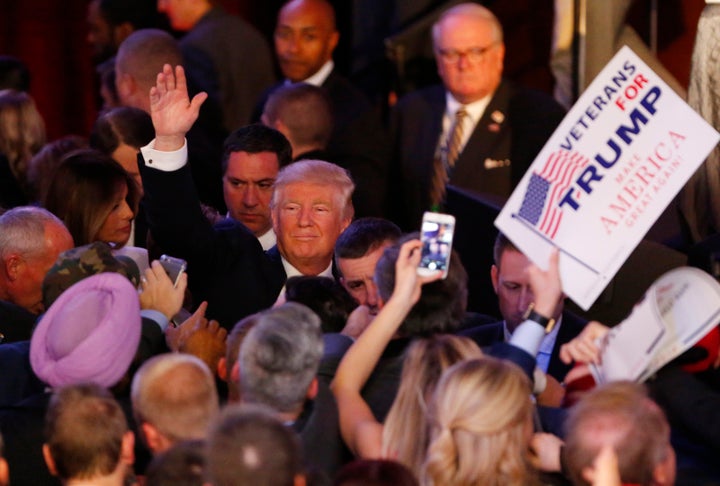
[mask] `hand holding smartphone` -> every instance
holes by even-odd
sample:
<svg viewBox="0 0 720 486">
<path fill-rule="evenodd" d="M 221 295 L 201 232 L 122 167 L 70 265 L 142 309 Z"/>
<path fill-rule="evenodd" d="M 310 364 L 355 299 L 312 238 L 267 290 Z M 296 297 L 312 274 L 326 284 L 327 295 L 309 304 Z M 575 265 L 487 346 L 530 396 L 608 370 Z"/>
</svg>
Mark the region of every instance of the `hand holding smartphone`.
<svg viewBox="0 0 720 486">
<path fill-rule="evenodd" d="M 421 236 L 422 248 L 421 259 L 417 272 L 421 275 L 429 275 L 439 270 L 443 272 L 442 279 L 446 278 L 448 271 L 455 225 L 455 217 L 448 214 L 425 212 L 423 216 L 421 231 Z"/>
<path fill-rule="evenodd" d="M 177 286 L 178 280 L 181 274 L 186 271 L 187 267 L 186 261 L 182 259 L 173 257 L 166 255 L 162 255 L 159 260 L 160 264 L 162 265 L 172 282 L 175 287 Z"/>
</svg>

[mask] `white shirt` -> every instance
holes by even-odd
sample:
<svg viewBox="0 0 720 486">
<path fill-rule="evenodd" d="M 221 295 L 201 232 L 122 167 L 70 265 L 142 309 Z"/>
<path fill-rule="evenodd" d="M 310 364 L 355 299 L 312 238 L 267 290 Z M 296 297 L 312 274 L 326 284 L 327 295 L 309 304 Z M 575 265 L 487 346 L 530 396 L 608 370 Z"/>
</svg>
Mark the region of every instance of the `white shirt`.
<svg viewBox="0 0 720 486">
<path fill-rule="evenodd" d="M 447 139 L 455 121 L 456 113 L 462 106 L 464 106 L 468 115 L 463 119 L 463 136 L 461 140 L 461 146 L 460 153 L 464 149 L 477 124 L 482 117 L 491 99 L 493 94 L 491 94 L 481 99 L 466 105 L 463 105 L 448 92 L 446 92 L 446 109 L 443 116 L 442 127 L 442 132 L 438 144 L 438 149 L 447 145 Z"/>
<path fill-rule="evenodd" d="M 295 276 L 301 276 L 305 275 L 296 268 L 291 264 L 283 257 L 281 255 L 281 261 L 285 271 L 288 279 Z M 329 266 L 319 274 L 316 276 L 334 278 L 332 272 L 332 259 Z M 283 286 L 276 300 L 276 305 L 283 303 L 285 301 L 285 297 L 286 285 Z"/>
<path fill-rule="evenodd" d="M 268 231 L 261 236 L 257 237 L 264 251 L 266 251 L 275 246 L 277 240 L 276 235 L 272 227 Z"/>
<path fill-rule="evenodd" d="M 306 79 L 299 82 L 306 83 L 317 87 L 321 87 L 334 68 L 334 62 L 331 60 L 329 60 L 315 73 Z M 285 81 L 285 85 L 289 85 L 293 84 L 291 81 L 286 79 Z"/>
<path fill-rule="evenodd" d="M 561 324 L 562 324 L 562 314 L 557 320 L 555 325 L 550 333 L 543 335 L 542 340 L 538 343 L 536 358 L 537 365 L 542 371 L 547 372 L 552 354 Z M 509 331 L 505 322 L 503 322 L 505 341 L 510 342 L 513 335 Z"/>
</svg>

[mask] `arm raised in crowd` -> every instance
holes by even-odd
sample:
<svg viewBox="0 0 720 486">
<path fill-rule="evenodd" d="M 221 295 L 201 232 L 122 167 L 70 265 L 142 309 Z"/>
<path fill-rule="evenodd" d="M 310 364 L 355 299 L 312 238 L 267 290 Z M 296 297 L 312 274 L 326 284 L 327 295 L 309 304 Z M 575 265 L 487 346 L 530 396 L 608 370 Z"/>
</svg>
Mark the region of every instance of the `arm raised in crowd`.
<svg viewBox="0 0 720 486">
<path fill-rule="evenodd" d="M 411 240 L 402 245 L 396 265 L 396 283 L 391 297 L 377 316 L 346 353 L 341 362 L 331 386 L 337 401 L 340 418 L 341 433 L 348 447 L 359 457 L 368 458 L 380 457 L 382 452 L 382 425 L 375 418 L 360 392 L 378 362 L 383 351 L 395 334 L 410 310 L 419 299 L 422 284 L 441 278 L 441 272 L 423 278 L 416 273 L 420 258 L 420 251 L 422 243 L 418 240 Z"/>
</svg>

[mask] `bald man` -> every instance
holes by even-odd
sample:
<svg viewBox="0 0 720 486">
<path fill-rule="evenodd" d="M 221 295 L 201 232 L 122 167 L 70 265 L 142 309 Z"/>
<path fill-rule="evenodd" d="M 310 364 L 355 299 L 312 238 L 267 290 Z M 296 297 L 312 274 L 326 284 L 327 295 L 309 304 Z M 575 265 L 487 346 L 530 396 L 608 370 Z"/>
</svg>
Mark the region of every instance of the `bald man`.
<svg viewBox="0 0 720 486">
<path fill-rule="evenodd" d="M 325 88 L 330 102 L 334 126 L 326 150 L 327 158 L 349 171 L 356 185 L 353 201 L 357 216 L 383 216 L 385 212 L 384 189 L 387 183 L 387 169 L 389 157 L 389 140 L 380 121 L 379 113 L 363 93 L 336 71 L 332 56 L 341 35 L 336 28 L 334 8 L 325 0 L 292 0 L 284 5 L 279 13 L 274 35 L 275 53 L 285 81 L 269 90 L 262 99 L 254 118 L 258 121 L 268 95 L 282 85 L 302 82 Z"/>
</svg>

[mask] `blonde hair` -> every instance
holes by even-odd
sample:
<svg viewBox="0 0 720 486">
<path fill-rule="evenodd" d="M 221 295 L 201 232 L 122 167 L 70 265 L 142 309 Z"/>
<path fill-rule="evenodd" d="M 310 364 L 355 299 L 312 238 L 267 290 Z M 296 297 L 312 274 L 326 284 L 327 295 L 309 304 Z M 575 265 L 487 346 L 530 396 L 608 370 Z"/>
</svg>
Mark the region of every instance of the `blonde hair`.
<svg viewBox="0 0 720 486">
<path fill-rule="evenodd" d="M 9 89 L 0 91 L 0 154 L 6 155 L 11 171 L 23 189 L 27 190 L 27 165 L 30 159 L 42 148 L 46 141 L 45 124 L 31 96 L 26 93 Z"/>
<path fill-rule="evenodd" d="M 335 190 L 338 206 L 341 210 L 340 214 L 343 219 L 351 220 L 354 215 L 352 196 L 355 186 L 347 170 L 330 162 L 318 160 L 307 159 L 295 162 L 282 168 L 278 174 L 274 186 L 274 190 L 270 205 L 273 210 L 279 204 L 281 197 L 280 195 L 287 185 L 299 183 L 331 187 Z"/>
<path fill-rule="evenodd" d="M 424 460 L 428 442 L 429 430 L 427 419 L 426 403 L 434 391 L 443 371 L 461 360 L 481 357 L 482 353 L 477 345 L 470 339 L 457 336 L 439 334 L 428 338 L 417 339 L 409 348 L 404 360 L 401 380 L 397 395 L 385 421 L 383 429 L 383 457 L 389 457 L 402 463 L 413 471 L 419 471 Z"/>
<path fill-rule="evenodd" d="M 518 367 L 511 363 L 493 358 L 485 357 L 459 363 L 447 370 L 440 380 L 429 406 L 431 437 L 421 477 L 425 485 L 473 485 L 478 484 L 504 486 L 535 484 L 535 478 L 527 457 L 531 428 L 531 391 L 529 380 Z"/>
</svg>

